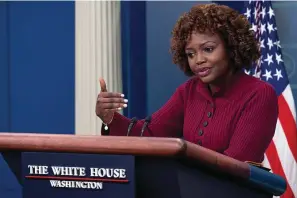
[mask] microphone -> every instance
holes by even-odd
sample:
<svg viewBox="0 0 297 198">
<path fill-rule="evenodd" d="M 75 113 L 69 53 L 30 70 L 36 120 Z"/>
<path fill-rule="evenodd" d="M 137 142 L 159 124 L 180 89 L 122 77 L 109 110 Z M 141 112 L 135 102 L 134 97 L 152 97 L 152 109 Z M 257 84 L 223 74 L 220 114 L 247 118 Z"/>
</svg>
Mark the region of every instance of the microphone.
<svg viewBox="0 0 297 198">
<path fill-rule="evenodd" d="M 131 120 L 129 125 L 128 128 L 127 136 L 129 136 L 130 132 L 134 125 L 137 121 L 137 118 L 135 117 L 134 116 Z"/>
<path fill-rule="evenodd" d="M 141 130 L 141 135 L 139 136 L 143 136 L 143 134 L 148 125 L 151 121 L 151 116 L 147 116 L 145 119 L 145 121 Z"/>
</svg>

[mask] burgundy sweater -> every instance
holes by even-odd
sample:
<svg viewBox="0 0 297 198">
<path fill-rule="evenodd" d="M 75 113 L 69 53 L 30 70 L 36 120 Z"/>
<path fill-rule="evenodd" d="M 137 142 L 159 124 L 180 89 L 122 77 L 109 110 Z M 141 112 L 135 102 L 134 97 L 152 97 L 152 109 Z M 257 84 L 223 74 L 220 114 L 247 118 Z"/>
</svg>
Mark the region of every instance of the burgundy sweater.
<svg viewBox="0 0 297 198">
<path fill-rule="evenodd" d="M 276 92 L 269 84 L 242 72 L 236 75 L 230 87 L 218 87 L 215 93 L 211 94 L 207 86 L 196 77 L 192 78 L 177 88 L 174 94 L 165 105 L 152 115 L 151 123 L 148 125 L 148 129 L 144 132 L 143 136 L 169 137 L 179 137 L 183 136 L 185 140 L 197 144 L 241 161 L 252 161 L 261 163 L 264 158 L 264 153 L 272 139 L 274 134 L 278 115 L 278 104 Z M 130 120 L 118 113 L 115 113 L 113 121 L 109 126 L 108 133 L 102 129 L 102 135 L 122 136 L 126 136 L 128 127 Z M 144 120 L 140 120 L 134 126 L 130 134 L 132 136 L 139 136 Z"/>
</svg>

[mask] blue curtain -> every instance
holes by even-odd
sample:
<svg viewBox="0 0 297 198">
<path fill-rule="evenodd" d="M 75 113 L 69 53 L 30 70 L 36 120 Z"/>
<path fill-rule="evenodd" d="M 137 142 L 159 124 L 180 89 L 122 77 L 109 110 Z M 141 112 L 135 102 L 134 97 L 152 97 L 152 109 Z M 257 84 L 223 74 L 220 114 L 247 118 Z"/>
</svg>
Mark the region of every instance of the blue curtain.
<svg viewBox="0 0 297 198">
<path fill-rule="evenodd" d="M 147 113 L 146 81 L 147 83 L 146 72 L 146 5 L 146 1 L 121 1 L 121 17 L 122 39 L 122 62 L 123 92 L 128 100 L 129 100 L 127 109 L 124 109 L 124 115 L 130 118 L 136 116 L 139 118 L 144 118 Z"/>
</svg>

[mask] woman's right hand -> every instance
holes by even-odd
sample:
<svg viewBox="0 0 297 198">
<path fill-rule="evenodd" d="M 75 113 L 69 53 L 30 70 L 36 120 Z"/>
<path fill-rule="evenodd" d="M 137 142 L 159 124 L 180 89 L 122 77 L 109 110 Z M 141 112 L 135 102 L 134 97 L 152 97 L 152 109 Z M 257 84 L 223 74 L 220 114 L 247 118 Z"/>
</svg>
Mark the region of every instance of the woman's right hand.
<svg viewBox="0 0 297 198">
<path fill-rule="evenodd" d="M 100 82 L 101 91 L 99 94 L 97 98 L 96 107 L 96 114 L 105 124 L 109 124 L 112 121 L 114 113 L 115 112 L 127 107 L 127 104 L 128 100 L 124 98 L 124 94 L 119 93 L 109 92 L 107 90 L 105 81 L 101 77 Z"/>
</svg>

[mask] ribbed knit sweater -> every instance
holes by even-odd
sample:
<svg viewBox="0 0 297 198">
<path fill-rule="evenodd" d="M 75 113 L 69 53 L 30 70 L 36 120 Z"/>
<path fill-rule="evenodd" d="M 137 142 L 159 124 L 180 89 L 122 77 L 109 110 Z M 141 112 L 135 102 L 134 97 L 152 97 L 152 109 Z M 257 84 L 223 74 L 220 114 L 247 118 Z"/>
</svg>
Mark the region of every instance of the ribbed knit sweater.
<svg viewBox="0 0 297 198">
<path fill-rule="evenodd" d="M 195 77 L 187 81 L 179 87 L 163 107 L 162 107 L 152 115 L 151 123 L 148 126 L 148 130 L 144 131 L 144 136 L 167 137 L 182 137 L 186 140 L 231 157 L 241 161 L 252 161 L 260 163 L 264 158 L 264 153 L 272 140 L 275 130 L 278 114 L 278 103 L 276 93 L 271 85 L 256 78 L 242 73 L 237 74 L 230 86 L 226 87 L 217 87 L 217 91 L 213 94 L 209 91 L 208 86 Z M 110 126 L 108 131 L 101 130 L 103 135 L 124 136 L 127 134 L 127 128 L 131 120 L 116 112 Z M 140 120 L 133 127 L 130 134 L 132 136 L 139 136 L 144 120 Z"/>
</svg>

